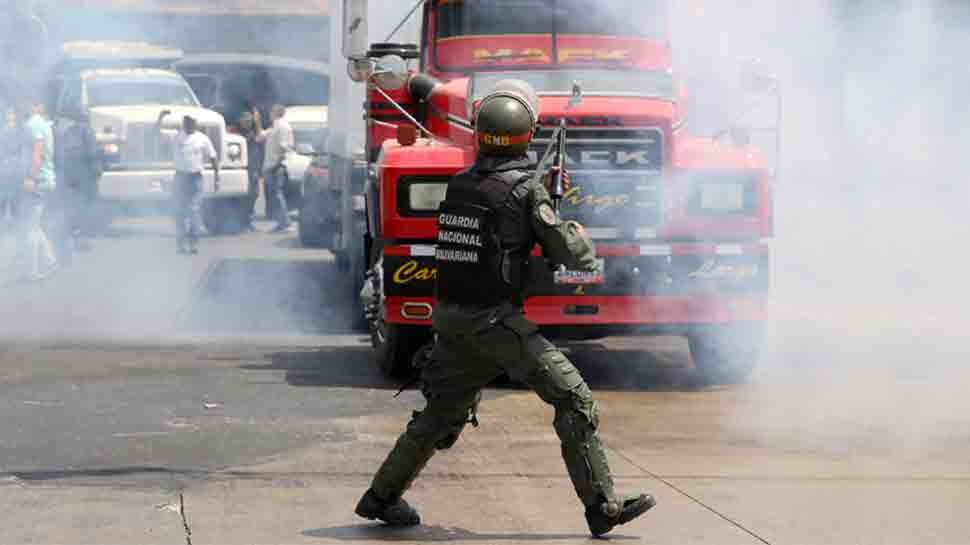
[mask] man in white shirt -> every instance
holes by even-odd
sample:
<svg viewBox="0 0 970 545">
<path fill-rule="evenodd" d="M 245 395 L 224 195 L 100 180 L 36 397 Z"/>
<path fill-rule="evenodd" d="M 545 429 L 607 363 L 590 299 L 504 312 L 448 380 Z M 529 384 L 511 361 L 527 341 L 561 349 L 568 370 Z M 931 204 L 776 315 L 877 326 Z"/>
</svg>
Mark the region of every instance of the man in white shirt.
<svg viewBox="0 0 970 545">
<path fill-rule="evenodd" d="M 271 110 L 272 126 L 261 134 L 259 138 L 266 142 L 263 174 L 266 181 L 266 198 L 272 201 L 272 212 L 277 225 L 273 232 L 279 233 L 286 232 L 291 230 L 285 194 L 287 175 L 284 162 L 287 152 L 294 149 L 294 138 L 292 128 L 284 118 L 286 110 L 282 104 L 275 104 Z"/>
<path fill-rule="evenodd" d="M 203 190 L 203 170 L 205 163 L 209 162 L 214 172 L 215 190 L 218 191 L 220 178 L 218 156 L 211 141 L 207 135 L 197 130 L 197 121 L 187 114 L 183 119 L 182 128 L 175 140 L 174 153 L 175 170 L 174 185 L 174 212 L 176 227 L 177 252 L 198 254 L 198 240 L 201 229 L 201 210 Z M 164 109 L 159 115 L 158 124 L 160 129 L 162 119 L 171 112 Z"/>
</svg>

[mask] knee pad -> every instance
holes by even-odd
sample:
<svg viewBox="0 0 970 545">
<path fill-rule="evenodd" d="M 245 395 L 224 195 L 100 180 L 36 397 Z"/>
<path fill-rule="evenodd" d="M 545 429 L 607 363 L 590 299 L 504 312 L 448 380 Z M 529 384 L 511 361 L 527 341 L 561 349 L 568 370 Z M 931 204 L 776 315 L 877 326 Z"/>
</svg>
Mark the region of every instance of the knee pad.
<svg viewBox="0 0 970 545">
<path fill-rule="evenodd" d="M 408 426 L 408 434 L 411 439 L 417 443 L 430 446 L 437 450 L 446 450 L 450 448 L 456 443 L 465 427 L 469 422 L 477 424 L 473 408 L 463 414 L 436 415 L 429 414 L 425 411 L 415 411 L 412 419 Z"/>
<path fill-rule="evenodd" d="M 572 395 L 571 399 L 555 405 L 555 411 L 554 428 L 562 441 L 578 444 L 587 444 L 594 435 L 598 426 L 598 404 L 588 395 Z"/>
</svg>

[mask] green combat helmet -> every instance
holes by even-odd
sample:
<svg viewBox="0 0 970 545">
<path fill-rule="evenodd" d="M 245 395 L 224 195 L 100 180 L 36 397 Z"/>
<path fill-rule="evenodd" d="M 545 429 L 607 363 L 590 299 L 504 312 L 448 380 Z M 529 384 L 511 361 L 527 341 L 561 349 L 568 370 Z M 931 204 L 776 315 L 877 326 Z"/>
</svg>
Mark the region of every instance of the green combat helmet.
<svg viewBox="0 0 970 545">
<path fill-rule="evenodd" d="M 503 80 L 495 84 L 493 91 L 483 98 L 478 108 L 475 118 L 475 127 L 480 155 L 520 156 L 526 153 L 538 121 L 539 103 L 538 96 L 533 88 L 526 82 L 519 80 Z"/>
</svg>

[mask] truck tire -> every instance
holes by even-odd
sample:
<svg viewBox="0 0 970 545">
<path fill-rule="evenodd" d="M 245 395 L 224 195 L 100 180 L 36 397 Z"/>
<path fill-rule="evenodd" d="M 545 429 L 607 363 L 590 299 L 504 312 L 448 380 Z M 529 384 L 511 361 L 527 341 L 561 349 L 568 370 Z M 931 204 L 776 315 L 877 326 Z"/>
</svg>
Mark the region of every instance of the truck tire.
<svg viewBox="0 0 970 545">
<path fill-rule="evenodd" d="M 696 371 L 705 383 L 711 385 L 725 385 L 742 383 L 748 379 L 759 359 L 763 340 L 763 324 L 729 324 L 727 325 L 716 325 L 694 326 L 688 331 L 687 340 Z"/>
<path fill-rule="evenodd" d="M 431 340 L 431 329 L 427 327 L 387 323 L 384 305 L 379 305 L 366 321 L 374 351 L 374 361 L 384 376 L 391 379 L 409 378 L 413 372 L 411 362 L 416 350 Z M 375 261 L 371 265 L 373 275 L 371 279 L 374 298 L 378 301 L 383 301 L 382 270 L 380 259 L 382 242 L 377 240 L 374 244 L 377 250 L 372 252 L 371 259 Z M 362 316 L 365 312 L 362 306 L 363 302 L 358 299 Z M 360 252 L 362 262 L 364 252 Z"/>
<path fill-rule="evenodd" d="M 227 235 L 238 234 L 243 230 L 247 223 L 245 216 L 248 212 L 247 207 L 248 202 L 246 197 L 238 198 L 214 198 L 206 200 L 203 205 L 202 216 L 203 222 L 208 232 L 214 235 Z"/>
<path fill-rule="evenodd" d="M 380 319 L 371 323 L 371 337 L 375 360 L 383 375 L 388 378 L 397 380 L 409 378 L 413 372 L 412 359 L 417 350 L 431 340 L 431 334 L 428 327 L 394 324 L 389 324 Z"/>
</svg>

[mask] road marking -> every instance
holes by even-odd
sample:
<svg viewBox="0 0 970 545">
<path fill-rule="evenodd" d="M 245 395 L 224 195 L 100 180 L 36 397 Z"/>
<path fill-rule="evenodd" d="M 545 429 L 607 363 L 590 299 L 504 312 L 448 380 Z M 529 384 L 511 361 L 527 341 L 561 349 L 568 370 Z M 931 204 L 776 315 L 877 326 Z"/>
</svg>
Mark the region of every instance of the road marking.
<svg viewBox="0 0 970 545">
<path fill-rule="evenodd" d="M 112 434 L 113 437 L 120 438 L 137 438 L 146 437 L 165 436 L 170 434 L 170 432 L 160 431 L 156 431 L 154 432 L 140 432 L 120 433 L 116 433 Z"/>
<path fill-rule="evenodd" d="M 24 405 L 36 406 L 48 408 L 57 407 L 61 407 L 64 405 L 63 402 L 55 402 L 33 401 L 23 401 Z"/>
</svg>

